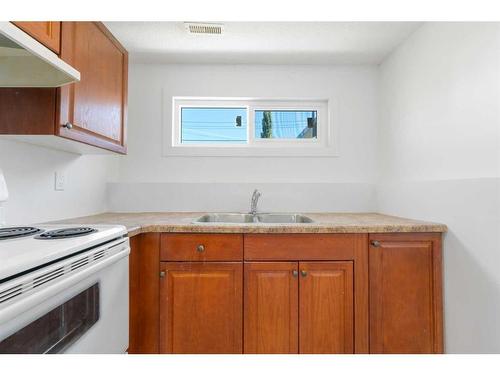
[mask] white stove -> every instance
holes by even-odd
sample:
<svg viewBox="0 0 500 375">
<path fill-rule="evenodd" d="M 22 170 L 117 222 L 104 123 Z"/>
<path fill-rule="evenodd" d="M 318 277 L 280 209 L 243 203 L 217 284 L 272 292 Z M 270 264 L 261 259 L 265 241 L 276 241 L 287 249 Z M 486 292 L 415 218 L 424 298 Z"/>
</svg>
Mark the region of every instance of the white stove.
<svg viewBox="0 0 500 375">
<path fill-rule="evenodd" d="M 41 224 L 27 227 L 0 227 L 0 281 L 8 277 L 55 260 L 116 238 L 126 236 L 127 233 L 125 227 L 114 225 L 69 225 L 53 224 L 47 225 Z M 86 235 L 48 239 L 43 239 L 44 234 L 63 229 L 67 230 L 74 228 L 89 228 L 95 230 Z M 28 232 L 26 231 L 11 231 L 14 237 L 10 238 L 5 234 L 11 228 L 31 228 L 41 230 L 25 236 L 19 236 Z"/>
<path fill-rule="evenodd" d="M 0 353 L 124 353 L 128 345 L 128 258 L 130 247 L 125 227 L 114 225 L 78 225 L 42 224 L 28 227 L 0 227 Z"/>
</svg>

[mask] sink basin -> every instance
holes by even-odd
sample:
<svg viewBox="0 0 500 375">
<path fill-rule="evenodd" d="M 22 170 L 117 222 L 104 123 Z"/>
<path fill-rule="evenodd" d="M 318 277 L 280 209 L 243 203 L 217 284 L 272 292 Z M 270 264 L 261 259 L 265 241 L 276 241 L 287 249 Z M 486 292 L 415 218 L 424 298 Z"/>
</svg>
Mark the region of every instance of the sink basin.
<svg viewBox="0 0 500 375">
<path fill-rule="evenodd" d="M 314 221 L 305 215 L 297 214 L 255 214 L 257 215 L 238 213 L 213 213 L 204 215 L 193 221 L 193 223 L 227 223 L 240 224 L 247 223 L 260 224 L 258 223 L 267 224 L 278 224 L 301 223 L 313 223 Z"/>
<path fill-rule="evenodd" d="M 249 214 L 229 213 L 214 213 L 210 214 L 206 214 L 193 221 L 195 223 L 253 223 L 254 219 L 253 215 Z"/>
<path fill-rule="evenodd" d="M 313 223 L 314 221 L 308 217 L 304 215 L 300 214 L 259 214 L 257 215 L 259 222 L 264 223 Z"/>
</svg>

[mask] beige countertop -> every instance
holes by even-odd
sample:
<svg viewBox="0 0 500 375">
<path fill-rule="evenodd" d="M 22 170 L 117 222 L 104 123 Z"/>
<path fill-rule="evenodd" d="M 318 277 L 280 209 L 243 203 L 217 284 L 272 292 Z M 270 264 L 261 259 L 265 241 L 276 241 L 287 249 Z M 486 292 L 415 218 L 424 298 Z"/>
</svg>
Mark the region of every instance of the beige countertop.
<svg viewBox="0 0 500 375">
<path fill-rule="evenodd" d="M 203 215 L 203 212 L 151 212 L 129 213 L 115 213 L 111 212 L 101 214 L 58 221 L 55 223 L 76 224 L 115 224 L 124 225 L 131 236 L 146 232 L 157 232 L 230 233 L 383 233 L 406 232 L 446 232 L 447 227 L 443 224 L 422 221 L 403 218 L 376 213 L 306 213 L 315 223 L 279 224 L 255 224 L 251 223 L 239 224 L 230 224 L 212 223 L 194 224 L 193 220 Z"/>
</svg>

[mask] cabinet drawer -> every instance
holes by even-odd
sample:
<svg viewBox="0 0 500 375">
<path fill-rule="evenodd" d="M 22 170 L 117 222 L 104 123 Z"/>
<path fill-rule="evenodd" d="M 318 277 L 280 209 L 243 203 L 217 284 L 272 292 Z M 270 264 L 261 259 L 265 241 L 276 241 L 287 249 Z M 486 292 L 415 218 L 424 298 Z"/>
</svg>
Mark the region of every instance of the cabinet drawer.
<svg viewBox="0 0 500 375">
<path fill-rule="evenodd" d="M 243 259 L 243 235 L 237 234 L 163 234 L 161 238 L 161 260 L 166 261 L 237 261 Z"/>
<path fill-rule="evenodd" d="M 360 245 L 359 235 L 355 234 L 250 234 L 245 235 L 244 248 L 245 260 L 352 260 L 355 252 L 355 247 Z"/>
</svg>

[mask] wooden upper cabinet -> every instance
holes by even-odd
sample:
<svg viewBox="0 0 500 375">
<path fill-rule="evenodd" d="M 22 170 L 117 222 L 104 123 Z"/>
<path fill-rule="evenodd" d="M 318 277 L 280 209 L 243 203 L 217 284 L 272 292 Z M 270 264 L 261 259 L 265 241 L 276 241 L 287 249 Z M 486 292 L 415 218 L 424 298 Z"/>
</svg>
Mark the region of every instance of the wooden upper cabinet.
<svg viewBox="0 0 500 375">
<path fill-rule="evenodd" d="M 369 268 L 370 290 L 370 353 L 443 353 L 442 323 L 441 268 L 441 234 L 372 234 L 370 238 Z"/>
<path fill-rule="evenodd" d="M 57 21 L 42 21 L 32 22 L 16 21 L 12 23 L 14 24 L 35 39 L 57 54 L 61 53 L 60 52 L 61 40 L 61 22 Z"/>
<path fill-rule="evenodd" d="M 313 354 L 354 354 L 354 323 L 353 300 L 353 262 L 300 262 L 299 315 L 299 344 L 299 352 Z"/>
<path fill-rule="evenodd" d="M 31 143 L 36 143 L 72 152 L 91 153 L 101 153 L 97 148 L 126 154 L 126 139 L 128 60 L 128 53 L 101 22 L 63 22 L 59 24 L 61 41 L 60 58 L 81 72 L 81 81 L 59 88 L 0 88 L 0 135 L 16 135 L 21 140 L 26 139 Z M 43 135 L 52 137 L 31 137 L 34 135 Z M 63 141 L 59 137 L 69 139 Z"/>
<path fill-rule="evenodd" d="M 56 131 L 57 135 L 111 150 L 120 153 L 126 153 L 126 142 L 125 138 L 127 98 L 128 53 L 106 28 L 101 22 L 62 22 L 61 50 L 60 57 L 81 73 L 81 81 L 76 83 L 64 86 L 59 89 L 59 110 Z"/>
<path fill-rule="evenodd" d="M 245 263 L 244 276 L 244 352 L 256 354 L 298 354 L 298 262 L 252 262 Z"/>
<path fill-rule="evenodd" d="M 242 305 L 242 263 L 226 262 L 222 263 L 184 262 L 161 262 L 161 271 L 166 273 L 160 283 L 160 353 L 190 354 L 203 353 L 212 353 L 225 354 L 242 353 L 242 318 L 243 314 Z"/>
</svg>

